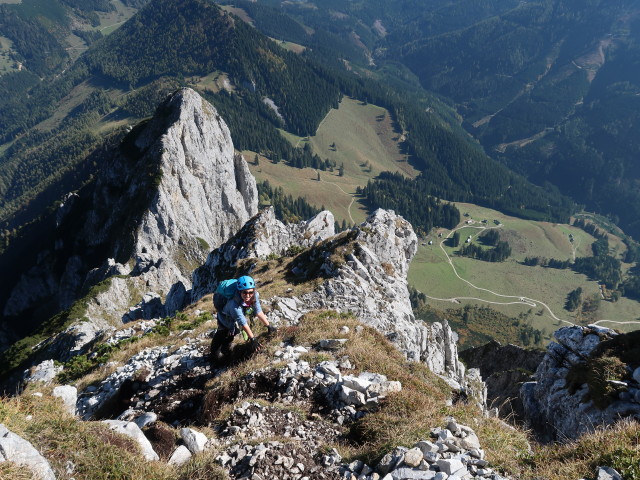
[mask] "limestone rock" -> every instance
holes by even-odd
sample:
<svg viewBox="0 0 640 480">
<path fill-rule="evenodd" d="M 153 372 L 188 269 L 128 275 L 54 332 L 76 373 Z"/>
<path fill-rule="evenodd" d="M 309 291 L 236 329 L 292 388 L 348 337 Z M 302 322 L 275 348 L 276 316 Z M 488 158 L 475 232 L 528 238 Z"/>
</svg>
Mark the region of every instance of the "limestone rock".
<svg viewBox="0 0 640 480">
<path fill-rule="evenodd" d="M 32 444 L 21 437 L 10 431 L 2 424 L 0 424 L 0 461 L 10 461 L 20 465 L 26 466 L 34 472 L 34 477 L 44 480 L 55 480 L 55 475 L 48 461 L 34 448 Z"/>
<path fill-rule="evenodd" d="M 116 432 L 127 436 L 135 440 L 140 446 L 143 456 L 148 460 L 159 460 L 159 457 L 148 440 L 140 429 L 135 423 L 117 420 L 103 420 L 103 423 L 106 423 L 110 429 Z"/>
<path fill-rule="evenodd" d="M 117 282 L 102 291 L 102 299 L 91 298 L 88 318 L 94 320 L 103 316 L 119 323 L 129 307 L 141 301 L 136 292 L 154 292 L 163 300 L 161 305 L 168 314 L 183 306 L 191 283 L 191 272 L 205 260 L 210 251 L 234 235 L 257 211 L 257 190 L 255 181 L 242 157 L 235 154 L 228 128 L 214 108 L 194 91 L 186 88 L 177 91 L 161 104 L 151 120 L 136 127 L 125 137 L 121 145 L 108 153 L 101 161 L 104 166 L 95 182 L 76 195 L 69 196 L 58 211 L 55 230 L 50 233 L 52 247 L 45 251 L 32 253 L 39 262 L 27 269 L 15 285 L 3 309 L 4 315 L 12 319 L 39 302 L 54 301 L 60 309 L 68 307 L 98 281 L 118 275 L 130 276 L 127 281 Z"/>
<path fill-rule="evenodd" d="M 599 467 L 598 470 L 596 480 L 623 480 L 622 476 L 614 469 L 610 467 Z"/>
<path fill-rule="evenodd" d="M 186 446 L 180 445 L 172 454 L 167 463 L 170 465 L 174 465 L 178 466 L 183 464 L 190 460 L 192 456 L 192 454 Z"/>
<path fill-rule="evenodd" d="M 26 383 L 37 382 L 43 382 L 47 384 L 53 381 L 57 374 L 63 370 L 63 366 L 55 366 L 54 361 L 52 360 L 46 360 L 29 370 L 25 371 L 24 379 Z"/>
<path fill-rule="evenodd" d="M 185 444 L 191 453 L 196 454 L 202 452 L 205 448 L 208 438 L 202 433 L 197 431 L 190 428 L 182 428 L 180 431 L 181 436 Z"/>
<path fill-rule="evenodd" d="M 410 359 L 424 362 L 436 373 L 455 379 L 457 383 L 465 384 L 465 370 L 457 355 L 457 337 L 446 323 L 429 325 L 415 319 L 410 303 L 407 286 L 406 276 L 410 262 L 417 249 L 417 238 L 410 224 L 392 211 L 377 210 L 362 224 L 350 231 L 345 232 L 314 247 L 307 258 L 322 263 L 317 268 L 327 279 L 316 291 L 303 295 L 299 298 L 273 298 L 272 309 L 289 323 L 295 323 L 305 312 L 316 309 L 333 309 L 343 312 L 351 312 L 360 320 L 385 334 Z M 343 262 L 337 263 L 331 259 L 331 253 L 342 252 Z M 301 265 L 299 271 L 301 276 L 309 275 Z"/>
<path fill-rule="evenodd" d="M 593 326 L 583 326 L 563 327 L 554 333 L 557 342 L 550 343 L 546 353 L 535 374 L 535 381 L 523 384 L 520 392 L 524 407 L 527 423 L 543 441 L 574 439 L 584 433 L 593 431 L 596 427 L 612 424 L 623 417 L 640 418 L 640 405 L 629 395 L 625 397 L 610 397 L 606 408 L 598 408 L 591 399 L 587 401 L 589 391 L 586 384 L 580 385 L 572 393 L 569 388 L 567 375 L 573 367 L 582 365 L 603 341 L 613 342 L 619 334 L 611 330 Z M 624 381 L 625 389 L 630 386 Z"/>
<path fill-rule="evenodd" d="M 71 415 L 75 415 L 76 411 L 77 393 L 76 387 L 69 385 L 63 385 L 61 386 L 57 386 L 54 388 L 52 393 L 54 397 L 57 397 L 61 399 L 64 405 L 67 410 Z"/>
</svg>

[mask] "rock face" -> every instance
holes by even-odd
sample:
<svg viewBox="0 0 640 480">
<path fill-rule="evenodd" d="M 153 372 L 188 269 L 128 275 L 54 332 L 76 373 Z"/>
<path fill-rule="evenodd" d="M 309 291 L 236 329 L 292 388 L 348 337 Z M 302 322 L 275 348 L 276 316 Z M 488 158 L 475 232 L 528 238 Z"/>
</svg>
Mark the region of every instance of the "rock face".
<svg viewBox="0 0 640 480">
<path fill-rule="evenodd" d="M 527 423 L 543 441 L 566 440 L 573 439 L 602 425 L 609 425 L 624 417 L 640 419 L 640 383 L 632 375 L 640 366 L 640 359 L 635 353 L 626 365 L 613 357 L 637 349 L 639 333 L 618 334 L 612 330 L 592 325 L 588 327 L 573 326 L 559 329 L 554 335 L 557 341 L 549 344 L 547 352 L 535 373 L 536 381 L 523 384 L 521 392 Z M 620 378 L 612 379 L 612 371 L 618 371 Z M 590 372 L 585 377 L 582 372 Z"/>
<path fill-rule="evenodd" d="M 304 313 L 317 309 L 330 309 L 354 314 L 358 319 L 386 334 L 409 359 L 425 362 L 434 372 L 453 380 L 454 385 L 465 382 L 465 370 L 457 356 L 456 336 L 446 324 L 427 325 L 414 317 L 410 303 L 406 277 L 409 263 L 417 249 L 417 238 L 410 223 L 391 211 L 377 210 L 360 226 L 333 237 L 333 217 L 328 213 L 322 213 L 310 221 L 294 227 L 282 225 L 268 210 L 259 214 L 230 241 L 211 254 L 205 265 L 194 273 L 192 299 L 196 299 L 214 290 L 217 283 L 234 271 L 238 259 L 264 258 L 272 254 L 281 255 L 293 245 L 312 246 L 308 251 L 296 258 L 290 274 L 300 282 L 319 277 L 324 279 L 323 283 L 313 291 L 297 296 L 271 298 L 272 315 L 279 317 L 280 321 L 295 324 Z"/>
<path fill-rule="evenodd" d="M 50 249 L 40 253 L 38 263 L 29 269 L 15 286 L 4 308 L 4 319 L 17 319 L 38 303 L 53 303 L 60 309 L 67 308 L 93 285 L 108 278 L 109 284 L 94 293 L 87 307 L 87 317 L 99 325 L 98 330 L 136 318 L 158 316 L 184 306 L 186 292 L 191 288 L 191 272 L 205 260 L 208 253 L 238 231 L 257 211 L 257 194 L 256 183 L 242 157 L 235 154 L 228 129 L 214 108 L 193 90 L 181 88 L 160 105 L 151 121 L 136 126 L 108 156 L 96 182 L 77 194 L 69 195 L 58 210 Z"/>
<path fill-rule="evenodd" d="M 332 213 L 328 211 L 323 211 L 310 220 L 294 224 L 286 225 L 276 219 L 274 209 L 270 207 L 262 211 L 248 222 L 244 226 L 235 236 L 210 254 L 205 264 L 194 271 L 191 295 L 191 300 L 194 301 L 215 290 L 218 282 L 228 277 L 227 273 L 233 270 L 237 261 L 248 258 L 265 258 L 271 255 L 283 255 L 286 251 L 294 246 L 304 248 L 309 247 L 320 241 L 327 239 L 335 234 L 335 221 Z"/>
<path fill-rule="evenodd" d="M 468 367 L 478 368 L 487 387 L 487 405 L 491 408 L 498 409 L 500 418 L 509 418 L 518 422 L 524 422 L 524 411 L 519 393 L 521 384 L 530 380 L 544 356 L 544 351 L 540 350 L 527 349 L 514 345 L 502 345 L 496 341 L 491 341 L 483 346 L 469 349 L 460 352 L 460 357 Z"/>
<path fill-rule="evenodd" d="M 28 467 L 33 471 L 34 477 L 44 480 L 55 480 L 56 477 L 48 461 L 34 448 L 32 444 L 14 433 L 8 430 L 4 425 L 0 424 L 0 462 L 8 461 Z"/>
</svg>

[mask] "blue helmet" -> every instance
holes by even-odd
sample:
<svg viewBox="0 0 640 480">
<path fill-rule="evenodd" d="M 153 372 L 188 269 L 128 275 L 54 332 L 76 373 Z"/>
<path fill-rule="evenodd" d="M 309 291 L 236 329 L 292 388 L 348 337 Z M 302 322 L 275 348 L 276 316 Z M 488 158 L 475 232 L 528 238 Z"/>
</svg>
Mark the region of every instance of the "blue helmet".
<svg viewBox="0 0 640 480">
<path fill-rule="evenodd" d="M 240 291 L 246 290 L 250 289 L 255 288 L 255 283 L 252 277 L 248 276 L 245 275 L 240 277 L 237 282 L 237 290 Z"/>
</svg>

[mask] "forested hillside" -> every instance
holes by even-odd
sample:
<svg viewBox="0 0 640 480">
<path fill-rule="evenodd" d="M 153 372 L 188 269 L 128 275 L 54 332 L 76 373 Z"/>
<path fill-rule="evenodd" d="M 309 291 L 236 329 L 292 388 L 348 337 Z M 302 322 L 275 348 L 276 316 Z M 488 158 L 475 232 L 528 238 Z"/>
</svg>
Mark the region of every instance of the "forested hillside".
<svg viewBox="0 0 640 480">
<path fill-rule="evenodd" d="M 431 95 L 400 92 L 375 80 L 366 80 L 340 63 L 318 63 L 324 58 L 311 48 L 300 56 L 287 51 L 252 27 L 207 0 L 154 0 L 114 33 L 96 43 L 65 72 L 29 88 L 28 95 L 15 95 L 2 107 L 3 121 L 0 134 L 6 143 L 0 162 L 0 214 L 7 238 L 17 235 L 12 230 L 30 219 L 66 191 L 76 188 L 99 166 L 83 160 L 101 144 L 105 132 L 113 132 L 116 138 L 124 133 L 118 126 L 150 115 L 164 94 L 192 79 L 215 74 L 225 75 L 229 84 L 220 90 L 201 86 L 201 91 L 220 111 L 231 130 L 237 148 L 253 150 L 276 162 L 283 160 L 294 166 L 334 167 L 307 151 L 295 149 L 277 132 L 280 128 L 299 135 L 311 134 L 331 107 L 336 107 L 342 93 L 386 107 L 391 112 L 404 140 L 403 146 L 409 158 L 424 174 L 416 184 L 397 183 L 392 191 L 398 198 L 391 203 L 367 199 L 371 208 L 393 204 L 401 214 L 410 215 L 402 199 L 417 191 L 451 200 L 472 201 L 504 209 L 521 216 L 565 220 L 576 206 L 551 189 L 538 189 L 485 155 L 454 121 L 455 116 L 447 106 Z M 326 55 L 332 51 L 331 43 L 314 34 Z M 423 219 L 425 229 L 438 224 L 437 216 Z M 302 24 L 290 19 L 286 23 L 294 28 Z"/>
<path fill-rule="evenodd" d="M 640 236 L 640 196 L 633 186 L 639 177 L 635 159 L 640 148 L 637 97 L 640 87 L 638 60 L 640 2 L 636 0 L 603 1 L 550 0 L 518 1 L 463 0 L 447 2 L 403 0 L 377 1 L 327 1 L 308 8 L 308 3 L 265 0 L 255 3 L 233 2 L 249 12 L 257 27 L 279 37 L 309 45 L 325 44 L 315 50 L 327 56 L 344 58 L 378 78 L 412 89 L 414 79 L 427 90 L 434 91 L 451 100 L 467 128 L 482 144 L 489 154 L 539 185 L 553 185 L 586 207 L 609 215 L 633 236 Z M 285 13 L 295 20 L 290 29 L 282 18 Z M 266 6 L 276 8 L 279 15 L 267 15 Z M 308 27 L 303 34 L 300 25 Z"/>
<path fill-rule="evenodd" d="M 249 26 L 223 12 L 214 4 L 205 0 L 154 0 L 118 31 L 98 43 L 66 72 L 50 81 L 37 84 L 25 96 L 16 96 L 2 107 L 3 122 L 0 134 L 7 141 L 18 136 L 16 141 L 9 143 L 0 161 L 0 217 L 5 221 L 19 209 L 26 209 L 37 195 L 51 185 L 56 190 L 34 209 L 39 210 L 54 197 L 73 187 L 70 183 L 56 184 L 98 145 L 103 137 L 96 132 L 102 120 L 136 119 L 152 114 L 157 104 L 171 89 L 183 84 L 185 76 L 224 71 L 232 81 L 234 103 L 239 107 L 235 119 L 244 114 L 248 119 L 257 114 L 272 126 L 269 132 L 276 144 L 283 142 L 275 127 L 283 127 L 300 134 L 310 133 L 333 105 L 337 106 L 340 94 L 338 87 L 325 79 L 304 60 L 281 48 Z M 60 101 L 68 95 L 85 97 L 50 129 L 29 129 L 37 123 L 46 119 L 60 108 Z M 270 98 L 279 108 L 279 117 L 263 103 L 263 98 Z M 229 104 L 222 92 L 220 104 Z M 242 130 L 238 130 L 235 138 L 242 139 Z M 24 220 L 8 224 L 12 228 Z M 23 168 L 28 160 L 30 169 Z M 252 148 L 258 142 L 248 142 Z"/>
</svg>

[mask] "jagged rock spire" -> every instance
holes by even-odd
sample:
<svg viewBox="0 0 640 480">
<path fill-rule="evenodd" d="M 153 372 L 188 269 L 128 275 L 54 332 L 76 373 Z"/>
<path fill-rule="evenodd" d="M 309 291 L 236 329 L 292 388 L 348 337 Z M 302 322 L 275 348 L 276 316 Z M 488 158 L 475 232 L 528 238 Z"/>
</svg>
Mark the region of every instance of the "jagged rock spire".
<svg viewBox="0 0 640 480">
<path fill-rule="evenodd" d="M 191 284 L 191 272 L 204 262 L 210 252 L 235 234 L 257 211 L 258 198 L 256 183 L 243 158 L 235 153 L 229 130 L 215 108 L 193 90 L 186 88 L 174 92 L 158 108 L 153 118 L 134 127 L 117 148 L 107 153 L 95 181 L 77 194 L 68 196 L 56 215 L 54 230 L 50 232 L 51 246 L 46 251 L 32 253 L 40 260 L 18 282 L 4 307 L 4 316 L 17 319 L 36 305 L 56 304 L 60 310 L 68 307 L 98 282 L 110 277 L 111 285 L 97 294 L 88 302 L 85 316 L 91 321 L 91 332 L 74 333 L 72 343 L 85 342 L 74 337 L 92 338 L 98 330 L 135 318 L 166 315 L 182 307 Z"/>
</svg>

